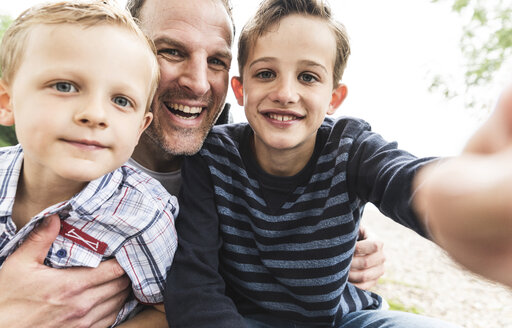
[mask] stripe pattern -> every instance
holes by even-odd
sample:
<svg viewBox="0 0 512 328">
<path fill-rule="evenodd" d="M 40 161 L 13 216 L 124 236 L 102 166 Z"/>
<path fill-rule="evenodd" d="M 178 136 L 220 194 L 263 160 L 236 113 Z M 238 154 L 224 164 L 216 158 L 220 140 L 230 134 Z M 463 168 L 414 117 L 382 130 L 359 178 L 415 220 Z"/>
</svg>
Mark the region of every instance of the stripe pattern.
<svg viewBox="0 0 512 328">
<path fill-rule="evenodd" d="M 223 245 L 221 252 L 221 272 L 240 312 L 244 315 L 266 312 L 294 321 L 332 326 L 345 314 L 353 311 L 380 307 L 381 299 L 378 295 L 358 289 L 347 282 L 350 263 L 357 238 L 363 203 L 360 199 L 349 193 L 347 182 L 347 167 L 350 150 L 355 138 L 367 126 L 355 121 L 349 121 L 357 127 L 350 130 L 346 128 L 347 121 L 326 120 L 319 131 L 328 135 L 308 181 L 297 186 L 283 205 L 278 209 L 268 206 L 258 178 L 249 172 L 240 149 L 248 146 L 241 142 L 253 133 L 248 125 L 233 125 L 213 130 L 200 153 L 208 164 L 212 177 Z"/>
</svg>

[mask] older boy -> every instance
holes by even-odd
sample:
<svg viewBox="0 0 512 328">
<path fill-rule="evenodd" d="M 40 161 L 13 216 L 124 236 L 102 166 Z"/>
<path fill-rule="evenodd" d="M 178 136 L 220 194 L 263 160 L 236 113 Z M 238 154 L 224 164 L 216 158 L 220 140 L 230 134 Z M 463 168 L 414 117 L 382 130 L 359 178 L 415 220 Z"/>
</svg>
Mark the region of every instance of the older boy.
<svg viewBox="0 0 512 328">
<path fill-rule="evenodd" d="M 335 112 L 347 95 L 347 87 L 339 83 L 350 52 L 348 39 L 342 26 L 333 19 L 328 6 L 320 0 L 266 0 L 241 32 L 238 58 L 241 77 L 232 79 L 232 86 L 239 104 L 244 106 L 248 123 L 214 128 L 197 156 L 185 160 L 182 171 L 183 181 L 180 197 L 180 244 L 167 280 L 166 307 L 168 321 L 172 327 L 448 327 L 453 325 L 429 318 L 406 313 L 378 310 L 382 300 L 378 295 L 359 289 L 347 281 L 364 204 L 370 200 L 384 213 L 426 237 L 423 223 L 416 218 L 410 205 L 412 181 L 416 171 L 429 161 L 397 149 L 395 144 L 386 142 L 361 120 L 345 118 L 335 121 L 324 117 Z"/>
<path fill-rule="evenodd" d="M 151 121 L 152 115 L 148 110 L 158 82 L 159 70 L 153 47 L 126 11 L 100 1 L 90 2 L 65 2 L 34 7 L 21 14 L 4 35 L 0 52 L 0 61 L 3 73 L 0 83 L 0 123 L 6 125 L 16 124 L 16 133 L 21 145 L 0 149 L 1 210 L 0 225 L 0 266 L 19 245 L 34 227 L 41 223 L 53 224 L 48 217 L 57 214 L 61 220 L 61 229 L 44 262 L 51 267 L 85 266 L 94 268 L 105 259 L 115 257 L 131 279 L 134 298 L 124 305 L 114 324 L 122 323 L 136 309 L 138 302 L 155 305 L 160 311 L 149 309 L 125 325 L 140 326 L 140 321 L 151 327 L 166 325 L 161 306 L 166 272 L 171 264 L 177 240 L 173 222 L 178 209 L 175 197 L 168 194 L 159 183 L 134 168 L 122 164 L 128 160 L 141 134 Z"/>
</svg>

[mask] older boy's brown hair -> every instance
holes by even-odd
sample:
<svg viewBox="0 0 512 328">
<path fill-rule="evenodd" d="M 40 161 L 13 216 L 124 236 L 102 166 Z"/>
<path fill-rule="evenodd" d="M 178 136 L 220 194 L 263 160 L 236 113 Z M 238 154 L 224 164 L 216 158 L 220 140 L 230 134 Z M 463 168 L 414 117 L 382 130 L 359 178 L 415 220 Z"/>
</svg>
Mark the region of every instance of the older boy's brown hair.
<svg viewBox="0 0 512 328">
<path fill-rule="evenodd" d="M 24 57 L 31 54 L 25 54 L 26 46 L 33 28 L 40 25 L 74 24 L 85 27 L 95 26 L 101 24 L 122 27 L 133 33 L 142 43 L 147 45 L 149 53 L 153 53 L 152 68 L 151 94 L 146 105 L 146 111 L 148 110 L 158 85 L 159 77 L 159 67 L 156 58 L 156 51 L 154 45 L 139 28 L 128 11 L 108 1 L 93 0 L 85 1 L 79 1 L 75 0 L 37 5 L 23 12 L 12 24 L 4 34 L 0 48 L 0 67 L 2 71 L 2 81 L 8 85 L 12 83 L 16 72 L 19 68 Z"/>
<path fill-rule="evenodd" d="M 284 18 L 293 14 L 316 17 L 324 20 L 333 32 L 336 40 L 336 53 L 333 76 L 333 84 L 335 88 L 341 79 L 350 53 L 350 47 L 348 38 L 344 26 L 333 18 L 330 7 L 325 0 L 263 0 L 254 16 L 246 23 L 241 32 L 238 45 L 238 64 L 240 77 L 243 77 L 243 69 L 246 64 L 252 46 L 254 46 L 258 38 L 267 33 L 271 27 L 277 24 Z"/>
</svg>

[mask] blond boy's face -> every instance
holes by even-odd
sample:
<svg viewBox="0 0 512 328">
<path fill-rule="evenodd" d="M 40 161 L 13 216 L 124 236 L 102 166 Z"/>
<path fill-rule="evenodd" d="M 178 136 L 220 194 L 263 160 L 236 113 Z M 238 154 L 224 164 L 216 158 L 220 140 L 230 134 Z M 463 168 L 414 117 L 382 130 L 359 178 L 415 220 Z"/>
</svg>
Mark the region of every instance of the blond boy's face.
<svg viewBox="0 0 512 328">
<path fill-rule="evenodd" d="M 335 58 L 335 36 L 324 21 L 315 18 L 298 15 L 291 15 L 281 20 L 278 25 L 271 27 L 268 32 L 258 39 L 249 53 L 248 59 L 243 71 L 243 85 L 237 90 L 238 81 L 233 80 L 232 84 L 239 103 L 244 105 L 246 117 L 254 131 L 254 143 L 257 153 L 265 153 L 274 150 L 297 150 L 304 153 L 310 152 L 314 148 L 316 133 L 326 114 L 333 114 L 338 105 L 332 101 L 337 89 L 333 87 L 333 73 Z"/>
<path fill-rule="evenodd" d="M 150 94 L 151 68 L 151 53 L 141 40 L 124 28 L 105 25 L 84 28 L 76 25 L 66 24 L 62 25 L 37 25 L 30 33 L 25 55 L 11 85 L 6 87 L 10 98 L 10 104 L 2 109 L 3 113 L 13 113 L 17 136 L 24 150 L 24 170 L 28 172 L 38 172 L 38 176 L 53 181 L 71 180 L 85 182 L 99 177 L 122 165 L 131 155 L 141 133 L 151 120 L 151 114 L 144 111 Z"/>
</svg>

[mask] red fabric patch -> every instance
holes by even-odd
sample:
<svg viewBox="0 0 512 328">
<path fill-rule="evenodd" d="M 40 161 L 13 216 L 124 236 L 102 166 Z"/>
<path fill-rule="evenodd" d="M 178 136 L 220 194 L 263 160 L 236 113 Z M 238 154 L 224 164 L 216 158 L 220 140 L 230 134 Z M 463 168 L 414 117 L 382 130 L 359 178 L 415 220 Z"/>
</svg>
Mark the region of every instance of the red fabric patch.
<svg viewBox="0 0 512 328">
<path fill-rule="evenodd" d="M 62 236 L 78 244 L 99 254 L 103 255 L 105 252 L 108 246 L 107 244 L 96 239 L 82 231 L 69 224 L 64 221 L 61 221 L 61 229 L 59 233 Z"/>
</svg>

